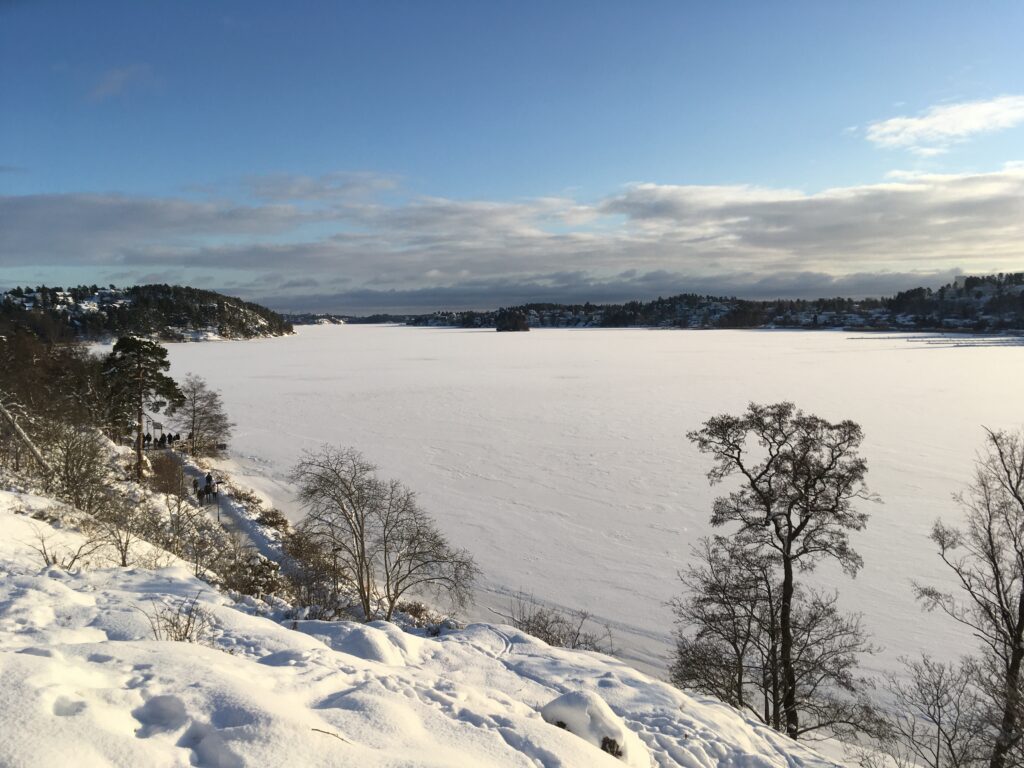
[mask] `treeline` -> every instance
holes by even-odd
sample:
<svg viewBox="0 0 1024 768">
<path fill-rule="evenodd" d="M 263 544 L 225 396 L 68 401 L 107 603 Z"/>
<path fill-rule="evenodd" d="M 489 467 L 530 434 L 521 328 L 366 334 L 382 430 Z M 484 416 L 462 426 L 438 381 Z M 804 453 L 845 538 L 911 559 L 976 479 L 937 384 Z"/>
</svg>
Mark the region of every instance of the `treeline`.
<svg viewBox="0 0 1024 768">
<path fill-rule="evenodd" d="M 891 297 L 856 299 L 840 297 L 828 298 L 755 301 L 730 297 L 687 293 L 645 301 L 631 301 L 619 304 L 580 304 L 530 303 L 486 311 L 465 310 L 413 315 L 380 314 L 365 318 L 345 316 L 345 322 L 398 322 L 419 326 L 440 325 L 473 328 L 496 328 L 505 317 L 522 316 L 530 327 L 610 327 L 750 328 L 767 327 L 794 328 L 830 328 L 855 327 L 882 329 L 999 331 L 1024 329 L 1024 273 L 1001 273 L 997 275 L 964 277 L 936 290 L 922 287 L 900 292 Z M 316 322 L 317 315 L 306 315 L 300 322 Z"/>
<path fill-rule="evenodd" d="M 859 673 L 860 658 L 876 651 L 861 615 L 842 612 L 837 594 L 816 586 L 813 573 L 821 562 L 832 561 L 853 577 L 864 565 L 849 536 L 868 527 L 867 504 L 878 499 L 866 487 L 867 462 L 860 452 L 863 430 L 851 420 L 831 423 L 785 402 L 768 405 L 751 404 L 744 414 L 715 416 L 687 436 L 713 462 L 707 476 L 712 484 L 729 481 L 731 490 L 713 502 L 710 523 L 726 533 L 701 540 L 693 549 L 691 564 L 679 573 L 685 592 L 673 603 L 679 626 L 671 679 L 681 687 L 718 697 L 755 719 L 798 740 L 837 736 L 851 746 L 851 759 L 871 767 L 1003 768 L 1024 763 L 1024 434 L 987 430 L 970 484 L 955 498 L 961 513 L 955 526 L 936 520 L 930 536 L 938 552 L 936 567 L 950 572 L 950 590 L 919 583 L 912 587 L 923 610 L 937 611 L 968 630 L 976 640 L 976 649 L 956 659 L 903 656 L 904 672 L 874 681 Z"/>
<path fill-rule="evenodd" d="M 168 340 L 178 340 L 193 332 L 213 332 L 226 338 L 244 338 L 285 335 L 292 332 L 292 325 L 279 314 L 260 305 L 207 290 L 183 286 L 153 284 L 121 289 L 94 285 L 65 288 L 43 286 L 15 288 L 0 296 L 0 319 L 29 328 L 45 338 L 56 340 L 75 338 L 96 338 L 132 334 L 153 336 Z"/>
</svg>

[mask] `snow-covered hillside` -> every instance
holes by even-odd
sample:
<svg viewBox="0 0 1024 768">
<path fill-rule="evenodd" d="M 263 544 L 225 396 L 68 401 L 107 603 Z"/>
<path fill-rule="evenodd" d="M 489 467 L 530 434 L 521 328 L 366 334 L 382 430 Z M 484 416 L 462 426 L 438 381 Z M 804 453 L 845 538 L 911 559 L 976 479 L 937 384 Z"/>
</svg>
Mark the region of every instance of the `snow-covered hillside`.
<svg viewBox="0 0 1024 768">
<path fill-rule="evenodd" d="M 165 553 L 155 559 L 167 565 L 156 570 L 108 567 L 96 555 L 89 567 L 75 573 L 44 565 L 33 548 L 41 531 L 52 545 L 75 547 L 81 536 L 68 528 L 56 530 L 31 515 L 52 505 L 36 497 L 0 491 L 0 765 L 15 768 L 38 766 L 581 766 L 825 766 L 834 764 L 762 727 L 754 726 L 720 703 L 691 698 L 606 656 L 551 648 L 507 626 L 476 624 L 431 638 L 404 632 L 393 625 L 286 621 L 250 597 L 236 603 L 190 575 L 189 568 Z M 154 641 L 149 618 L 162 606 L 173 607 L 194 596 L 212 624 L 203 643 Z M 619 760 L 595 746 L 613 737 L 623 753 Z M 564 722 L 573 733 L 544 720 Z"/>
</svg>

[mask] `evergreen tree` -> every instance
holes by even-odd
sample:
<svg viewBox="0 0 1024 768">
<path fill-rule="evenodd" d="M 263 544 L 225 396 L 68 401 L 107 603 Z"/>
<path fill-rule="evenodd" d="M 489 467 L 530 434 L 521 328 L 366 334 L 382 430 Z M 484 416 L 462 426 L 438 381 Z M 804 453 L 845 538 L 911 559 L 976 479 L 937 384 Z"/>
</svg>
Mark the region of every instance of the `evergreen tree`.
<svg viewBox="0 0 1024 768">
<path fill-rule="evenodd" d="M 147 409 L 157 414 L 167 404 L 173 406 L 181 402 L 183 396 L 176 382 L 164 373 L 170 368 L 166 350 L 157 342 L 131 336 L 119 338 L 111 354 L 107 357 L 104 372 L 111 401 L 120 417 L 135 416 L 136 479 L 141 482 L 143 475 L 143 453 L 144 413 Z"/>
</svg>

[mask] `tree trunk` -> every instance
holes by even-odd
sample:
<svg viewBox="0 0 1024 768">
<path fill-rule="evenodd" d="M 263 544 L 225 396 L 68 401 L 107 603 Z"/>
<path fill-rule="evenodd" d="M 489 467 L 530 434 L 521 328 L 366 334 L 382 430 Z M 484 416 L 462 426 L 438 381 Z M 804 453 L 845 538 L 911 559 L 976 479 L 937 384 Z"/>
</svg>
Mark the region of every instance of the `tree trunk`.
<svg viewBox="0 0 1024 768">
<path fill-rule="evenodd" d="M 786 723 L 786 733 L 795 740 L 798 736 L 799 720 L 797 708 L 795 672 L 792 661 L 792 648 L 793 642 L 791 622 L 791 607 L 794 590 L 794 580 L 792 559 L 787 555 L 783 555 L 784 577 L 782 588 L 780 619 L 781 629 L 781 660 L 784 686 L 783 705 Z"/>
<path fill-rule="evenodd" d="M 14 432 L 17 438 L 21 440 L 29 450 L 32 455 L 48 475 L 52 470 L 41 453 L 20 426 L 17 422 L 15 418 L 7 409 L 0 405 L 0 414 L 7 420 Z M 15 471 L 20 471 L 20 450 L 15 446 Z"/>
<path fill-rule="evenodd" d="M 781 730 L 780 692 L 781 688 L 779 676 L 779 648 L 778 644 L 779 632 L 776 620 L 774 597 L 770 578 L 765 576 L 768 597 L 767 601 L 769 621 L 769 664 L 771 687 L 772 714 L 769 723 L 774 730 Z"/>
<path fill-rule="evenodd" d="M 1005 768 L 1008 754 L 1020 737 L 1020 685 L 1021 667 L 1024 655 L 1024 594 L 1018 598 L 1018 613 L 1013 635 L 1013 645 L 1005 682 L 1003 708 L 1002 716 L 997 737 L 990 760 L 990 768 Z"/>
<path fill-rule="evenodd" d="M 136 453 L 136 479 L 140 484 L 143 479 L 143 444 L 144 434 L 143 436 L 144 420 L 142 400 L 141 397 L 137 409 L 137 430 Z"/>
</svg>

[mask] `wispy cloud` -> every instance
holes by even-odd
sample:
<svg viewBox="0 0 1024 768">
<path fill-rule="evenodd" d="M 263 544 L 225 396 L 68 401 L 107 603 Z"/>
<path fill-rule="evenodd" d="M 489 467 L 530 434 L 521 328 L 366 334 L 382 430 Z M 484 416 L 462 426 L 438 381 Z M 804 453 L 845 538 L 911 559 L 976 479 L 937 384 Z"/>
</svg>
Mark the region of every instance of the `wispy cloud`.
<svg viewBox="0 0 1024 768">
<path fill-rule="evenodd" d="M 1005 95 L 991 99 L 970 101 L 933 106 L 917 117 L 902 116 L 872 123 L 867 127 L 866 138 L 879 147 L 905 149 L 921 156 L 932 156 L 944 153 L 954 144 L 965 141 L 978 134 L 994 132 L 1014 127 L 1024 122 L 1024 95 Z"/>
<path fill-rule="evenodd" d="M 247 177 L 243 182 L 251 195 L 257 199 L 268 201 L 319 201 L 368 199 L 379 193 L 392 190 L 398 187 L 399 179 L 393 176 L 369 172 L 335 172 L 315 177 L 290 174 L 278 174 Z"/>
<path fill-rule="evenodd" d="M 131 89 L 145 86 L 153 82 L 151 67 L 144 63 L 136 63 L 124 67 L 110 69 L 103 73 L 89 92 L 89 99 L 94 102 L 102 102 L 118 96 Z"/>
<path fill-rule="evenodd" d="M 243 296 L 270 299 L 278 307 L 306 307 L 344 311 L 443 307 L 484 307 L 525 300 L 621 300 L 689 290 L 756 296 L 866 295 L 892 292 L 954 273 L 1019 270 L 1024 249 L 1024 164 L 1009 164 L 997 172 L 960 174 L 903 173 L 881 183 L 831 189 L 812 194 L 792 189 L 743 186 L 632 184 L 596 202 L 567 197 L 501 201 L 426 197 L 387 202 L 332 192 L 342 181 L 282 184 L 262 202 L 73 194 L 0 197 L 0 271 L 45 266 L 52 270 L 78 268 L 136 274 L 177 273 L 184 283 L 215 268 L 221 285 L 235 283 Z M 290 202 L 325 194 L 331 199 L 312 207 Z"/>
</svg>

